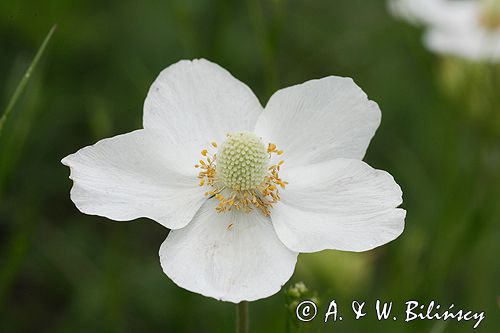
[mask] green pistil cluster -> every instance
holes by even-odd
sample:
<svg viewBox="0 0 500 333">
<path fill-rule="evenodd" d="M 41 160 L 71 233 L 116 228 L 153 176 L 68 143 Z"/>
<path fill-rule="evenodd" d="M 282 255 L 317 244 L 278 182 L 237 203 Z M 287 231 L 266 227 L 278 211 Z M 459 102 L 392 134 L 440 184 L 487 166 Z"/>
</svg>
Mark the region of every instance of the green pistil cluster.
<svg viewBox="0 0 500 333">
<path fill-rule="evenodd" d="M 266 147 L 260 138 L 253 133 L 249 132 L 238 132 L 236 133 L 228 134 L 226 139 L 219 148 L 217 155 L 217 163 L 216 168 L 217 180 L 223 182 L 223 185 L 234 190 L 251 190 L 262 184 L 267 171 L 269 158 Z"/>
</svg>

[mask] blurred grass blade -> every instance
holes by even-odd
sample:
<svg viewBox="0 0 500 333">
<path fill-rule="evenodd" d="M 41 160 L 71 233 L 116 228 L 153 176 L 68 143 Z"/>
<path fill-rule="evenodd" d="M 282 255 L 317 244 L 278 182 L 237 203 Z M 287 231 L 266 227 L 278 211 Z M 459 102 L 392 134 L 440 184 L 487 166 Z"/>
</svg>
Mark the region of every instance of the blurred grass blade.
<svg viewBox="0 0 500 333">
<path fill-rule="evenodd" d="M 23 77 L 17 86 L 14 92 L 7 105 L 7 106 L 0 119 L 0 137 L 2 132 L 4 125 L 9 115 L 12 111 L 18 99 L 24 90 L 30 78 L 32 73 L 40 59 L 46 48 L 56 28 L 56 25 L 53 25 L 44 40 L 37 52 L 31 63 L 25 73 Z"/>
</svg>

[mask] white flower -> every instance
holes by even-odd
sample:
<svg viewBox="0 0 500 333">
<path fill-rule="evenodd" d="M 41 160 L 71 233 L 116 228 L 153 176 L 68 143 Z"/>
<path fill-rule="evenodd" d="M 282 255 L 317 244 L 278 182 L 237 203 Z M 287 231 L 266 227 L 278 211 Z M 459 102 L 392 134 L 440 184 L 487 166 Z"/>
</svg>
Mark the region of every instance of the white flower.
<svg viewBox="0 0 500 333">
<path fill-rule="evenodd" d="M 395 15 L 415 24 L 421 24 L 427 29 L 424 38 L 424 43 L 428 49 L 439 54 L 452 55 L 474 61 L 482 61 L 495 62 L 500 60 L 500 0 L 464 0 L 460 1 L 446 0 L 389 0 L 389 8 Z"/>
<path fill-rule="evenodd" d="M 292 275 L 298 252 L 312 252 L 330 249 L 353 251 L 365 251 L 389 242 L 403 232 L 405 211 L 397 207 L 402 203 L 402 193 L 392 176 L 361 161 L 380 121 L 380 110 L 351 79 L 332 76 L 279 90 L 272 96 L 264 110 L 251 90 L 218 65 L 205 60 L 183 61 L 164 69 L 151 87 L 144 103 L 143 129 L 100 141 L 64 158 L 61 162 L 70 167 L 73 186 L 70 197 L 81 212 L 121 221 L 147 217 L 172 230 L 160 248 L 160 259 L 164 272 L 177 284 L 185 289 L 218 299 L 233 302 L 259 299 L 275 294 Z"/>
</svg>

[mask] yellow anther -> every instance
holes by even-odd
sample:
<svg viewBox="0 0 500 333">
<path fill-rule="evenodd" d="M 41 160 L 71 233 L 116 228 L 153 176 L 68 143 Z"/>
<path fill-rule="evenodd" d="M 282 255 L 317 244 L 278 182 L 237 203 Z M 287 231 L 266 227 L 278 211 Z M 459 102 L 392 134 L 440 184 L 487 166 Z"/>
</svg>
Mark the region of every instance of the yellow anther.
<svg viewBox="0 0 500 333">
<path fill-rule="evenodd" d="M 284 164 L 284 160 L 282 160 L 277 164 L 280 165 Z"/>
<path fill-rule="evenodd" d="M 276 149 L 276 145 L 271 143 L 269 143 L 268 148 L 269 149 L 267 149 L 269 153 L 274 152 Z"/>
<path fill-rule="evenodd" d="M 218 147 L 216 142 L 211 142 L 211 145 L 215 148 L 217 148 Z"/>
<path fill-rule="evenodd" d="M 284 151 L 282 150 L 278 150 L 277 153 L 277 155 L 282 155 Z"/>
<path fill-rule="evenodd" d="M 199 160 L 200 164 L 202 165 L 206 165 L 206 164 L 203 160 Z"/>
<path fill-rule="evenodd" d="M 203 186 L 205 183 L 205 179 L 202 179 L 199 184 L 199 186 Z"/>
<path fill-rule="evenodd" d="M 201 154 L 204 156 L 206 156 L 208 152 L 207 149 L 205 149 L 201 151 Z"/>
</svg>

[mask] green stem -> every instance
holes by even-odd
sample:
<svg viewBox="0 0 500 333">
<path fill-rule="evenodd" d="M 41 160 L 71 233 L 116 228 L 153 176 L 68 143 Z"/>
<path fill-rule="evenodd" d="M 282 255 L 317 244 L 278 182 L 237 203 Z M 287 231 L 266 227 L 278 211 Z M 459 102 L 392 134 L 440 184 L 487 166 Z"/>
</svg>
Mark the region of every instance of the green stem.
<svg viewBox="0 0 500 333">
<path fill-rule="evenodd" d="M 248 310 L 249 306 L 247 301 L 243 301 L 237 304 L 236 315 L 236 325 L 237 333 L 248 333 L 249 331 L 249 312 Z"/>
<path fill-rule="evenodd" d="M 21 80 L 15 90 L 7 105 L 7 106 L 0 120 L 0 135 L 1 135 L 3 127 L 9 115 L 12 111 L 18 99 L 24 90 L 24 89 L 30 78 L 32 73 L 48 44 L 56 28 L 56 25 L 53 25 L 36 54 Z"/>
</svg>

